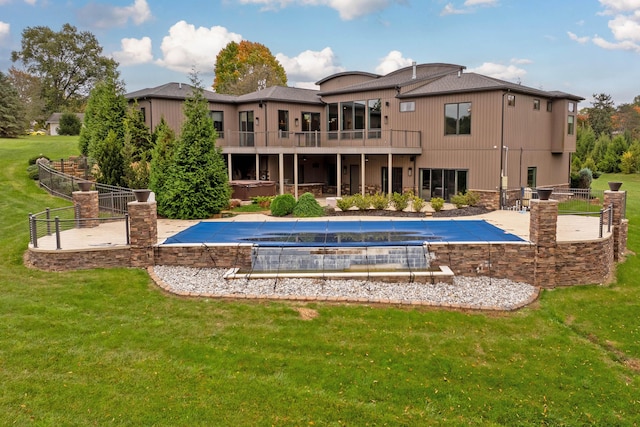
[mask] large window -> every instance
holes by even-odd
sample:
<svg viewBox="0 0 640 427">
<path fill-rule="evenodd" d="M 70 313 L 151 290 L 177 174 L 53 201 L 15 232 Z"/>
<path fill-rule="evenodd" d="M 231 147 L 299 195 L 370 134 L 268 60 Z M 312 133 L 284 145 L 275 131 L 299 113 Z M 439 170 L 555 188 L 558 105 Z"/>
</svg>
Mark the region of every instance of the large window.
<svg viewBox="0 0 640 427">
<path fill-rule="evenodd" d="M 239 114 L 240 142 L 240 146 L 254 146 L 254 111 L 240 111 Z"/>
<path fill-rule="evenodd" d="M 328 139 L 337 139 L 338 134 L 336 133 L 339 129 L 339 112 L 338 114 L 339 108 L 338 103 L 332 103 L 327 105 L 327 118 L 328 122 L 327 124 L 327 128 L 329 132 Z"/>
<path fill-rule="evenodd" d="M 288 138 L 289 134 L 288 135 L 289 129 L 289 110 L 278 110 L 278 123 L 279 137 L 284 138 Z"/>
<path fill-rule="evenodd" d="M 567 127 L 567 131 L 568 135 L 573 135 L 574 133 L 574 121 L 575 119 L 573 115 L 569 115 L 568 118 Z"/>
<path fill-rule="evenodd" d="M 223 111 L 210 111 L 209 114 L 211 119 L 212 119 L 214 127 L 219 138 L 224 138 L 223 114 Z"/>
<path fill-rule="evenodd" d="M 351 102 L 345 102 L 341 104 L 342 110 L 342 120 L 341 127 L 343 131 L 342 138 L 362 138 L 363 136 L 362 130 L 365 129 L 366 101 L 353 101 Z"/>
<path fill-rule="evenodd" d="M 381 99 L 374 99 L 372 100 L 368 100 L 368 138 L 381 138 Z"/>
<path fill-rule="evenodd" d="M 454 104 L 445 104 L 445 135 L 467 135 L 471 133 L 471 103 L 458 103 Z"/>
<path fill-rule="evenodd" d="M 534 99 L 533 102 L 533 109 L 536 110 L 540 110 L 540 99 Z"/>
<path fill-rule="evenodd" d="M 420 197 L 428 200 L 434 197 L 439 197 L 448 200 L 453 196 L 459 193 L 464 193 L 467 191 L 468 175 L 468 171 L 460 169 L 420 169 Z"/>
<path fill-rule="evenodd" d="M 535 188 L 537 186 L 536 181 L 537 183 L 537 167 L 528 167 L 527 170 L 527 187 L 531 188 Z"/>
</svg>

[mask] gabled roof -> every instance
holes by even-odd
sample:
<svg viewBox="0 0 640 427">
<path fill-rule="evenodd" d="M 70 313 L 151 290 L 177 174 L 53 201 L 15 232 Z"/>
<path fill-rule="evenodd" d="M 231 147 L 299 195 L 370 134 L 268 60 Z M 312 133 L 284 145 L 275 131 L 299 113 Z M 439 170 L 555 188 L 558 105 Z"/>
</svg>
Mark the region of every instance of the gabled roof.
<svg viewBox="0 0 640 427">
<path fill-rule="evenodd" d="M 460 75 L 454 74 L 445 75 L 408 92 L 398 95 L 398 98 L 406 98 L 447 94 L 454 93 L 475 92 L 497 90 L 503 90 L 517 93 L 521 93 L 548 98 L 558 98 L 571 99 L 577 101 L 585 99 L 578 96 L 558 91 L 546 91 L 489 77 L 474 73 L 461 73 Z"/>
<path fill-rule="evenodd" d="M 64 113 L 52 113 L 48 119 L 47 119 L 46 123 L 59 123 L 61 118 Z M 84 119 L 84 113 L 74 113 L 82 122 Z"/>
<path fill-rule="evenodd" d="M 193 88 L 190 84 L 172 82 L 152 88 L 147 88 L 125 94 L 125 98 L 132 100 L 135 99 L 159 98 L 166 99 L 174 99 L 183 100 L 191 95 Z M 232 103 L 236 100 L 236 96 L 220 94 L 207 90 L 203 90 L 204 97 L 210 101 L 224 103 Z"/>
<path fill-rule="evenodd" d="M 333 90 L 320 92 L 321 95 L 329 95 L 353 92 L 358 92 L 370 90 L 376 90 L 394 88 L 400 88 L 405 86 L 427 81 L 450 74 L 456 74 L 462 71 L 465 67 L 460 65 L 436 63 L 426 64 L 415 65 L 415 78 L 414 75 L 414 65 L 407 67 L 395 71 L 383 76 L 379 76 L 369 81 Z M 338 73 L 320 81 L 317 84 L 323 83 L 337 77 L 347 75 L 353 73 Z"/>
<path fill-rule="evenodd" d="M 232 95 L 220 94 L 207 90 L 203 91 L 204 97 L 211 102 L 235 104 L 265 101 L 277 101 L 299 103 L 322 104 L 317 90 L 305 89 L 282 86 L 274 86 L 261 90 L 240 96 Z M 191 95 L 193 88 L 191 85 L 183 83 L 169 83 L 156 87 L 143 89 L 125 94 L 125 98 L 132 100 L 137 99 L 157 98 L 183 100 Z"/>
<path fill-rule="evenodd" d="M 323 104 L 319 96 L 318 90 L 297 88 L 285 86 L 272 86 L 265 89 L 239 96 L 237 98 L 236 102 L 241 103 L 251 102 L 270 101 L 290 102 L 294 103 Z"/>
</svg>

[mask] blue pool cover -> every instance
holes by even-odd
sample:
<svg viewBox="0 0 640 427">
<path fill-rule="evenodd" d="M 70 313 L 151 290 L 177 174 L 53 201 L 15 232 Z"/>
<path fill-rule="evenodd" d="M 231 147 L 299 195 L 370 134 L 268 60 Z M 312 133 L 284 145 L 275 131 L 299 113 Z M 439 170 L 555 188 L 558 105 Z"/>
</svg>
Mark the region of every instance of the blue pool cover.
<svg viewBox="0 0 640 427">
<path fill-rule="evenodd" d="M 415 246 L 433 242 L 520 242 L 524 240 L 497 227 L 483 220 L 410 220 L 404 221 L 381 220 L 377 221 L 262 221 L 258 222 L 232 221 L 201 222 L 167 239 L 164 244 L 222 243 L 227 244 L 253 243 L 262 246 L 381 246 Z"/>
</svg>

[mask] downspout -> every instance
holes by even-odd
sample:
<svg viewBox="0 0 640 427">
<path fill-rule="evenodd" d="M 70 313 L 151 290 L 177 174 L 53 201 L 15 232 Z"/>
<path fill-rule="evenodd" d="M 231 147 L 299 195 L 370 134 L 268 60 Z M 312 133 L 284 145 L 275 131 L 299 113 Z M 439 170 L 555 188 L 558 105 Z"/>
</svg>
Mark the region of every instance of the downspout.
<svg viewBox="0 0 640 427">
<path fill-rule="evenodd" d="M 505 108 L 505 104 L 504 100 L 505 96 L 511 91 L 508 88 L 502 95 L 502 103 L 501 126 L 501 130 L 500 155 L 500 165 L 499 188 L 499 208 L 503 209 L 504 205 L 503 186 L 504 165 L 503 164 L 504 138 L 504 130 Z"/>
</svg>

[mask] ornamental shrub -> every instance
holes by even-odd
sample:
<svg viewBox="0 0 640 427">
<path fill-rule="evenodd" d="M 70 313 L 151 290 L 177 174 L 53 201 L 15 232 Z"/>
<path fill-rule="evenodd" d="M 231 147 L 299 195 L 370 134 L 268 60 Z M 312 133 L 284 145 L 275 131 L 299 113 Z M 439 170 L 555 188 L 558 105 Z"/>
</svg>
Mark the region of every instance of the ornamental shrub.
<svg viewBox="0 0 640 427">
<path fill-rule="evenodd" d="M 434 210 L 435 212 L 439 212 L 444 206 L 444 199 L 443 199 L 439 197 L 432 197 L 430 201 L 431 206 Z"/>
<path fill-rule="evenodd" d="M 370 197 L 373 209 L 382 210 L 386 209 L 388 207 L 389 201 L 388 197 L 385 195 L 380 193 L 376 193 L 376 194 Z"/>
<path fill-rule="evenodd" d="M 398 211 L 402 211 L 408 207 L 408 203 L 411 196 L 409 193 L 404 193 L 402 194 L 394 192 L 391 197 L 391 203 L 397 212 Z"/>
<path fill-rule="evenodd" d="M 452 203 L 459 209 L 463 207 L 463 206 L 467 204 L 466 201 L 467 201 L 465 195 L 461 193 L 457 193 L 457 194 L 451 197 L 451 203 Z"/>
<path fill-rule="evenodd" d="M 353 198 L 353 202 L 354 206 L 358 208 L 358 210 L 367 210 L 369 209 L 371 205 L 370 196 L 366 195 L 363 195 L 359 193 L 352 196 Z"/>
<path fill-rule="evenodd" d="M 416 212 L 420 212 L 424 206 L 425 200 L 417 196 L 413 196 L 412 201 L 413 210 Z"/>
<path fill-rule="evenodd" d="M 354 206 L 354 198 L 351 196 L 345 196 L 336 201 L 336 206 L 342 211 L 347 211 L 352 207 Z"/>
<path fill-rule="evenodd" d="M 27 173 L 30 179 L 34 180 L 38 180 L 39 178 L 39 169 L 38 165 L 34 164 L 32 164 L 27 167 Z"/>
<path fill-rule="evenodd" d="M 59 124 L 58 133 L 60 135 L 79 135 L 81 130 L 82 124 L 81 119 L 75 114 L 70 112 L 66 112 L 61 115 Z"/>
<path fill-rule="evenodd" d="M 281 217 L 288 215 L 292 213 L 296 205 L 296 201 L 292 194 L 283 194 L 275 197 L 271 203 L 270 207 L 272 216 Z"/>
<path fill-rule="evenodd" d="M 466 203 L 469 206 L 477 206 L 480 201 L 480 195 L 477 193 L 472 191 L 468 191 L 465 193 Z"/>
<path fill-rule="evenodd" d="M 307 192 L 300 196 L 298 201 L 293 210 L 293 215 L 296 217 L 317 217 L 324 216 L 325 213 L 323 208 L 319 204 L 312 193 Z"/>
</svg>

